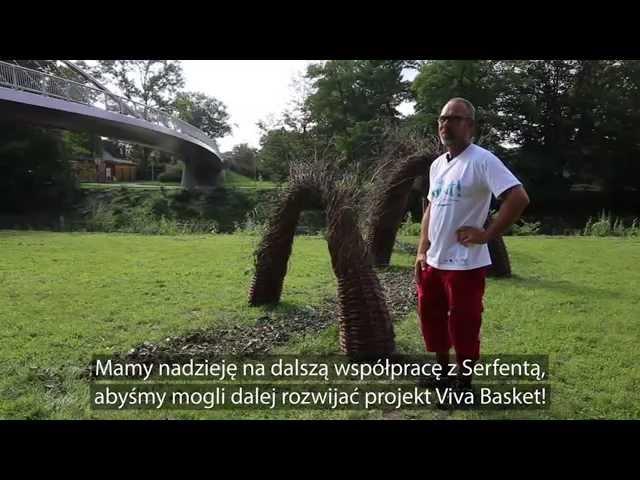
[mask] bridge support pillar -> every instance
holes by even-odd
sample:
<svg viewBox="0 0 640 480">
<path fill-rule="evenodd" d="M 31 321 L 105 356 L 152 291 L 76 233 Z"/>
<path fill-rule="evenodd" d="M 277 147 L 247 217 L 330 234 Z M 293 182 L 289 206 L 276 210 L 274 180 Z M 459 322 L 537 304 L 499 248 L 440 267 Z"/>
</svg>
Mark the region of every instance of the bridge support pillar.
<svg viewBox="0 0 640 480">
<path fill-rule="evenodd" d="M 224 171 L 220 168 L 214 166 L 204 158 L 191 157 L 184 159 L 184 166 L 182 175 L 181 186 L 187 190 L 202 189 L 208 189 L 216 187 L 222 184 L 224 180 Z"/>
</svg>

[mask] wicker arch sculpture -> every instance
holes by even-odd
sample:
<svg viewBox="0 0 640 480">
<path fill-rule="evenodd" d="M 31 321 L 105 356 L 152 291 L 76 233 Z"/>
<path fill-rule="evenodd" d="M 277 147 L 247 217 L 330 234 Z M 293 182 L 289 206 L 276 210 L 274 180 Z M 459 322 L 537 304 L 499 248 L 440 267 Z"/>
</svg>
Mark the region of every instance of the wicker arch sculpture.
<svg viewBox="0 0 640 480">
<path fill-rule="evenodd" d="M 414 182 L 428 175 L 429 166 L 438 155 L 429 153 L 409 156 L 399 160 L 388 163 L 389 173 L 374 183 L 369 202 L 371 206 L 367 218 L 367 244 L 376 266 L 385 266 L 389 264 L 397 233 L 407 208 L 409 196 Z M 511 273 L 510 261 L 506 245 L 501 235 L 487 243 L 492 261 L 492 264 L 488 271 L 488 275 L 494 277 L 509 277 Z M 490 216 L 483 227 L 487 228 L 491 221 Z M 388 166 L 383 164 L 379 169 Z"/>
<path fill-rule="evenodd" d="M 492 263 L 487 272 L 487 276 L 492 277 L 511 277 L 511 263 L 506 245 L 502 236 L 498 236 L 488 242 L 489 253 Z M 492 221 L 491 215 L 486 220 L 484 227 L 486 230 Z"/>
<path fill-rule="evenodd" d="M 375 181 L 371 192 L 366 226 L 368 247 L 372 254 L 374 263 L 379 266 L 385 266 L 389 264 L 397 233 L 407 208 L 410 192 L 416 179 L 423 178 L 428 174 L 430 164 L 437 155 L 433 154 L 419 154 L 388 162 L 388 166 L 383 164 L 378 170 L 386 167 L 390 170 L 386 175 L 378 177 Z"/>
<path fill-rule="evenodd" d="M 358 216 L 355 205 L 356 189 L 347 181 L 343 180 L 316 165 L 300 164 L 291 172 L 289 184 L 267 225 L 266 231 L 255 253 L 255 272 L 249 292 L 249 304 L 258 305 L 279 302 L 297 224 L 302 211 L 310 209 L 324 209 L 327 221 L 327 239 L 333 270 L 337 280 L 338 317 L 341 351 L 353 357 L 380 356 L 390 355 L 395 351 L 394 330 L 381 285 L 371 263 L 369 255 L 358 225 Z"/>
</svg>

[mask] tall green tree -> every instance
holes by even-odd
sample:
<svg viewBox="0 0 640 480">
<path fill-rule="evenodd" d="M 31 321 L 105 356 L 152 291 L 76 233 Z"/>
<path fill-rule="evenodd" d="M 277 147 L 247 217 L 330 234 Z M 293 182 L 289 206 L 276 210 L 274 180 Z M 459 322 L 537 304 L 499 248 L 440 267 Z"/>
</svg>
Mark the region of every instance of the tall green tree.
<svg viewBox="0 0 640 480">
<path fill-rule="evenodd" d="M 244 143 L 233 146 L 235 147 L 225 156 L 230 165 L 231 169 L 241 174 L 255 179 L 257 175 L 257 149 L 251 148 L 248 144 Z"/>
<path fill-rule="evenodd" d="M 502 62 L 500 66 L 500 74 L 503 80 L 503 88 L 500 94 L 499 106 L 503 121 L 502 127 L 506 137 L 520 148 L 511 152 L 509 158 L 517 172 L 526 178 L 533 188 L 538 187 L 548 190 L 566 191 L 572 181 L 568 154 L 575 132 L 575 122 L 571 114 L 572 90 L 576 80 L 577 62 L 568 60 L 559 60 L 545 61 L 531 60 Z"/>
<path fill-rule="evenodd" d="M 637 127 L 640 123 L 640 62 L 631 60 L 620 61 L 610 60 L 582 60 L 577 62 L 574 84 L 571 93 L 571 116 L 573 123 L 573 131 L 572 142 L 566 155 L 569 159 L 571 169 L 581 181 L 590 182 L 595 180 L 610 192 L 621 191 L 629 187 L 640 188 L 640 164 L 637 160 L 640 156 L 640 133 Z"/>
<path fill-rule="evenodd" d="M 61 131 L 25 125 L 11 124 L 3 124 L 0 130 L 0 186 L 0 210 L 13 213 L 25 213 L 31 211 L 44 210 L 63 206 L 73 198 L 76 182 L 72 174 Z"/>
<path fill-rule="evenodd" d="M 364 167 L 370 162 L 370 158 L 379 146 L 386 125 L 396 123 L 400 117 L 397 107 L 404 101 L 408 99 L 410 82 L 403 79 L 403 70 L 410 64 L 405 60 L 332 60 L 323 64 L 309 65 L 306 76 L 311 83 L 312 92 L 307 98 L 305 104 L 312 120 L 317 134 L 334 143 L 337 151 L 343 155 L 346 164 L 359 164 Z"/>
<path fill-rule="evenodd" d="M 74 160 L 81 157 L 91 157 L 93 154 L 93 135 L 85 132 L 71 131 L 63 131 L 62 136 L 66 152 L 70 160 Z"/>
<path fill-rule="evenodd" d="M 476 107 L 477 138 L 483 145 L 495 150 L 503 139 L 502 118 L 499 113 L 499 100 L 503 84 L 499 72 L 498 62 L 478 60 L 437 60 L 424 62 L 419 73 L 412 83 L 411 90 L 415 100 L 415 115 L 407 121 L 419 132 L 425 135 L 437 135 L 437 119 L 442 108 L 449 99 L 459 96 L 468 100 Z"/>
<path fill-rule="evenodd" d="M 306 156 L 306 151 L 303 137 L 301 133 L 296 131 L 288 130 L 283 127 L 278 128 L 264 129 L 260 141 L 260 149 L 257 155 L 257 170 L 264 178 L 279 181 L 285 181 L 289 174 L 290 163 Z"/>
<path fill-rule="evenodd" d="M 104 80 L 116 86 L 125 97 L 140 103 L 147 107 L 162 109 L 170 109 L 175 102 L 178 93 L 184 86 L 184 81 L 182 65 L 179 61 L 165 60 L 99 60 L 94 70 Z M 143 146 L 139 159 L 138 168 L 140 178 L 149 178 L 150 171 L 149 162 L 152 149 Z"/>
<path fill-rule="evenodd" d="M 215 98 L 199 92 L 179 92 L 174 100 L 173 107 L 181 119 L 200 129 L 212 138 L 221 138 L 231 133 L 231 127 L 229 121 L 230 117 L 223 102 Z"/>
<path fill-rule="evenodd" d="M 163 109 L 169 107 L 175 100 L 177 94 L 184 85 L 183 69 L 180 61 L 164 60 L 99 60 L 96 69 L 102 77 L 116 86 L 122 93 L 126 97 L 150 107 Z"/>
</svg>

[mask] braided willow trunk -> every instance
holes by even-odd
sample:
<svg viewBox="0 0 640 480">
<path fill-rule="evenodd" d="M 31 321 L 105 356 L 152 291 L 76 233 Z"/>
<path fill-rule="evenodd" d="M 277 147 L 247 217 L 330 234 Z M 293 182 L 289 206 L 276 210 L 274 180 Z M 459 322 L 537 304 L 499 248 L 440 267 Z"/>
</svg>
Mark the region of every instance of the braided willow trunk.
<svg viewBox="0 0 640 480">
<path fill-rule="evenodd" d="M 288 260 L 290 255 L 296 226 L 301 212 L 310 208 L 324 208 L 327 219 L 327 240 L 334 273 L 337 279 L 338 318 L 341 350 L 352 357 L 391 355 L 395 351 L 394 331 L 382 289 L 372 265 L 368 260 L 368 253 L 357 223 L 358 218 L 355 206 L 355 186 L 337 180 L 335 176 L 323 171 L 315 165 L 301 164 L 291 173 L 289 186 L 278 207 L 268 224 L 266 232 L 256 252 L 256 271 L 249 293 L 249 304 L 254 305 L 279 302 Z"/>
<path fill-rule="evenodd" d="M 502 236 L 501 235 L 488 242 L 488 246 L 492 264 L 487 271 L 487 276 L 492 277 L 511 277 L 511 265 L 506 245 Z M 493 220 L 489 217 L 485 223 L 484 227 L 486 230 Z"/>
<path fill-rule="evenodd" d="M 417 177 L 428 175 L 429 165 L 436 155 L 424 154 L 422 155 L 413 155 L 393 162 L 387 167 L 390 171 L 384 175 L 380 175 L 380 179 L 375 181 L 369 202 L 370 208 L 367 220 L 367 243 L 376 265 L 385 266 L 389 264 L 397 233 L 407 208 L 412 186 Z M 385 165 L 379 168 L 384 169 Z"/>
<path fill-rule="evenodd" d="M 290 256 L 296 227 L 298 223 L 300 215 L 303 210 L 316 208 L 319 203 L 317 200 L 318 192 L 303 185 L 293 185 L 286 190 L 283 200 L 279 204 L 267 226 L 266 231 L 255 254 L 255 272 L 249 294 L 249 303 L 254 306 L 279 302 Z"/>
</svg>

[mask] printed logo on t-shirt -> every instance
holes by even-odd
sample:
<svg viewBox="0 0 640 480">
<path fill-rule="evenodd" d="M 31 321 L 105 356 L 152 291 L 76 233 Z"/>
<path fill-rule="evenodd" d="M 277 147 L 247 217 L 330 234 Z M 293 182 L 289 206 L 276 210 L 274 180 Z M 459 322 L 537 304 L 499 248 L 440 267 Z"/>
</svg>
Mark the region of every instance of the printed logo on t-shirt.
<svg viewBox="0 0 640 480">
<path fill-rule="evenodd" d="M 468 265 L 469 261 L 468 257 L 456 257 L 452 258 L 448 258 L 447 263 L 463 265 Z"/>
<path fill-rule="evenodd" d="M 440 178 L 432 191 L 432 196 L 433 200 L 437 206 L 447 206 L 459 201 L 462 196 L 462 190 L 460 180 L 451 181 L 446 183 Z"/>
</svg>

